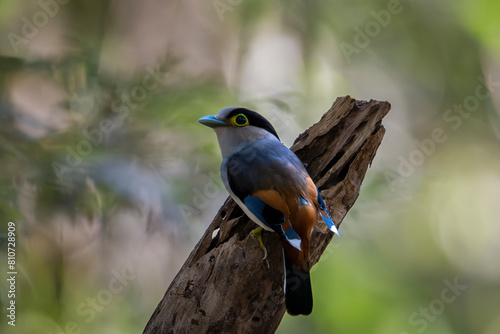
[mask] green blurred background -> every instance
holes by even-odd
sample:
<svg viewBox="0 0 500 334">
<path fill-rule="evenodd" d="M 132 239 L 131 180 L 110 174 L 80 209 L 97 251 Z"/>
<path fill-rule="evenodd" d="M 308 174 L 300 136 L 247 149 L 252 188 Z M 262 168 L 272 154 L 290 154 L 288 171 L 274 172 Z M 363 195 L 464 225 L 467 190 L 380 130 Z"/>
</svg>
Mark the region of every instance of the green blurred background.
<svg viewBox="0 0 500 334">
<path fill-rule="evenodd" d="M 387 132 L 355 204 L 340 227 L 342 238 L 335 238 L 312 273 L 315 307 L 311 317 L 285 317 L 277 333 L 429 333 L 500 334 L 500 61 L 500 2 L 491 0 L 403 1 L 272 1 L 236 0 L 184 1 L 90 1 L 77 0 L 1 1 L 0 6 L 0 255 L 1 333 L 140 333 L 169 284 L 227 195 L 218 175 L 220 156 L 214 133 L 195 122 L 200 117 L 234 105 L 256 109 L 272 121 L 286 145 L 324 114 L 338 95 L 390 101 L 393 108 L 383 122 Z M 17 252 L 16 327 L 7 325 L 7 222 L 16 222 Z"/>
</svg>

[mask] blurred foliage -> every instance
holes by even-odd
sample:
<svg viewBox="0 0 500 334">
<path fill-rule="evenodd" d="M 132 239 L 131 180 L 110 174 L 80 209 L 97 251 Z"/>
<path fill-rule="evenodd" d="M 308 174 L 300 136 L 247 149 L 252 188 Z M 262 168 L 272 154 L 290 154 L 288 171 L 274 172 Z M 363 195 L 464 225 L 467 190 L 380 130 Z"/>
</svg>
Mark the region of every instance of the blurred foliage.
<svg viewBox="0 0 500 334">
<path fill-rule="evenodd" d="M 288 146 L 301 131 L 320 118 L 337 96 L 388 100 L 393 109 L 384 121 L 387 133 L 365 181 L 359 199 L 342 223 L 341 238 L 336 238 L 312 273 L 315 307 L 311 317 L 285 317 L 277 333 L 498 333 L 500 329 L 500 272 L 496 257 L 500 249 L 499 202 L 500 176 L 500 128 L 499 5 L 492 0 L 470 1 L 297 1 L 181 1 L 159 2 L 56 0 L 14 2 L 0 1 L 0 114 L 0 233 L 1 271 L 6 273 L 7 221 L 16 222 L 17 286 L 17 328 L 6 324 L 7 281 L 0 282 L 1 333 L 107 332 L 134 333 L 141 332 L 169 283 L 227 195 L 218 175 L 220 157 L 214 134 L 196 123 L 196 119 L 234 104 L 257 109 L 270 119 Z M 455 281 L 466 287 L 445 301 L 442 291 Z M 110 284 L 121 276 L 119 290 Z M 437 128 L 442 140 L 435 140 Z"/>
</svg>

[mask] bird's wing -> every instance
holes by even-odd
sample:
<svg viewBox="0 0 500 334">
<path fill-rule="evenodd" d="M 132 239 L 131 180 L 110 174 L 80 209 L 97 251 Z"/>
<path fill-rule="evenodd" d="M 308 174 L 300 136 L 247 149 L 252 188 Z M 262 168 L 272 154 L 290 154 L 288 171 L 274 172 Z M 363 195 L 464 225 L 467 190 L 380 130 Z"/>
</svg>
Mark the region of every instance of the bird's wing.
<svg viewBox="0 0 500 334">
<path fill-rule="evenodd" d="M 301 250 L 301 239 L 286 218 L 290 216 L 290 211 L 287 200 L 281 189 L 298 182 L 295 180 L 298 168 L 295 160 L 290 162 L 290 153 L 298 162 L 301 169 L 304 168 L 296 156 L 280 143 L 264 142 L 249 146 L 232 155 L 227 162 L 227 178 L 230 189 L 254 216 L 267 226 L 286 239 L 288 243 L 297 249 Z"/>
<path fill-rule="evenodd" d="M 339 232 L 328 211 L 325 203 L 319 191 L 316 187 L 317 191 L 317 207 L 323 220 L 330 230 L 334 233 L 338 235 L 339 235 Z"/>
<path fill-rule="evenodd" d="M 337 228 L 330 215 L 323 199 L 318 188 L 316 186 L 312 180 L 309 175 L 306 176 L 307 188 L 307 193 L 309 194 L 308 199 L 314 204 L 316 208 L 319 212 L 324 222 L 333 233 L 339 235 Z"/>
</svg>

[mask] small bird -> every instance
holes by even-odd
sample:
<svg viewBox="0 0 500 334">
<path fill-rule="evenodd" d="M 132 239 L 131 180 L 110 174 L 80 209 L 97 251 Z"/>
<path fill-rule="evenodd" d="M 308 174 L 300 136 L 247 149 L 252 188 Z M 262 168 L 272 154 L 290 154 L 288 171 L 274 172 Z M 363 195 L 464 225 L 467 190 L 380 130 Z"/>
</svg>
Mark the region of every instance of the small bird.
<svg viewBox="0 0 500 334">
<path fill-rule="evenodd" d="M 262 229 L 278 233 L 282 241 L 285 267 L 285 279 L 284 287 L 287 312 L 292 315 L 307 315 L 311 313 L 313 304 L 310 277 L 310 246 L 311 234 L 318 221 L 318 212 L 330 230 L 338 236 L 338 231 L 329 214 L 323 199 L 302 163 L 296 155 L 282 144 L 274 127 L 262 116 L 256 112 L 245 108 L 232 107 L 223 109 L 214 116 L 206 116 L 199 119 L 200 123 L 211 128 L 215 131 L 223 158 L 220 170 L 222 180 L 230 195 L 249 217 L 261 227 L 254 231 L 267 257 L 267 253 L 260 237 Z"/>
</svg>

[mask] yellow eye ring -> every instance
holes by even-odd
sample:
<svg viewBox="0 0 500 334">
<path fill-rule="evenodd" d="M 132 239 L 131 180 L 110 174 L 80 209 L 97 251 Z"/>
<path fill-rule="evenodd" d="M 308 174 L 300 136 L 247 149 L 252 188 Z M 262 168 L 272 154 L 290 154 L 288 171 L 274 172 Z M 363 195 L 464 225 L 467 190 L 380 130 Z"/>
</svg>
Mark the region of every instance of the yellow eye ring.
<svg viewBox="0 0 500 334">
<path fill-rule="evenodd" d="M 236 114 L 232 119 L 232 123 L 237 126 L 240 127 L 241 127 L 245 126 L 249 124 L 248 118 L 243 114 Z"/>
</svg>

